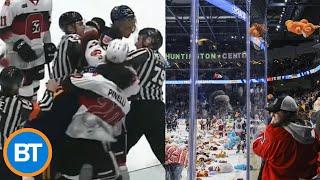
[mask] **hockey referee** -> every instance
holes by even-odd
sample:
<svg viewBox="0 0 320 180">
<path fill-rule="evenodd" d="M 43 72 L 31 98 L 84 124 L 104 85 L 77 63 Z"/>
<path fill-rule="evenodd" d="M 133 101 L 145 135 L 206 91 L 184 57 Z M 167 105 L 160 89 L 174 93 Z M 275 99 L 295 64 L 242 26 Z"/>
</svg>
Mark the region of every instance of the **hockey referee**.
<svg viewBox="0 0 320 180">
<path fill-rule="evenodd" d="M 131 102 L 130 111 L 127 116 L 126 122 L 128 137 L 128 151 L 136 144 L 143 134 L 145 135 L 154 153 L 162 164 L 164 164 L 165 158 L 165 105 L 163 101 L 163 93 L 162 89 L 165 78 L 165 58 L 159 53 L 158 49 L 162 46 L 163 38 L 161 34 L 157 29 L 151 28 L 143 28 L 139 33 L 138 40 L 136 44 L 137 50 L 129 53 L 128 56 L 128 61 L 137 71 L 140 82 L 140 86 L 141 88 L 138 94 L 130 98 Z"/>
<path fill-rule="evenodd" d="M 53 80 L 49 80 L 47 85 L 47 89 L 42 100 L 37 103 L 33 103 L 18 96 L 18 92 L 23 83 L 23 76 L 22 71 L 12 66 L 10 66 L 3 69 L 0 74 L 0 84 L 1 86 L 0 97 L 0 153 L 2 154 L 2 149 L 6 140 L 10 134 L 19 129 L 24 127 L 27 121 L 36 118 L 39 114 L 41 112 L 50 110 L 53 102 L 53 92 L 55 92 L 58 87 L 57 83 Z M 21 180 L 21 177 L 17 176 L 6 167 L 4 160 L 2 155 L 0 157 L 0 171 L 1 179 L 16 180 Z"/>
</svg>

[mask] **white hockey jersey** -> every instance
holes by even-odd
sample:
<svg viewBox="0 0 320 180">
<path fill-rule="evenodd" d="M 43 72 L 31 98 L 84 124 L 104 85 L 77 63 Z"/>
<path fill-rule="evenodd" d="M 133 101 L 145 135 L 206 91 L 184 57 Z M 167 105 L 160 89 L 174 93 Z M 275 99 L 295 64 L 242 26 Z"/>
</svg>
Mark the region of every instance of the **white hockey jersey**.
<svg viewBox="0 0 320 180">
<path fill-rule="evenodd" d="M 0 38 L 6 42 L 7 46 L 7 56 L 10 61 L 10 65 L 15 66 L 20 69 L 29 69 L 41 65 L 45 63 L 45 59 L 43 47 L 43 43 L 47 43 L 51 42 L 51 39 L 49 31 L 50 24 L 51 22 L 52 0 L 9 0 L 11 1 L 6 1 L 5 5 L 2 7 L 0 15 L 1 19 L 0 24 Z M 13 51 L 13 45 L 17 40 L 22 39 L 28 43 L 35 52 L 38 58 L 31 62 L 26 62 L 22 60 L 17 53 L 18 52 Z"/>
<path fill-rule="evenodd" d="M 244 129 L 245 119 L 243 118 L 239 119 L 235 119 L 234 124 L 234 128 L 236 133 L 240 133 L 244 132 Z"/>
<path fill-rule="evenodd" d="M 77 112 L 73 117 L 71 122 L 67 129 L 66 134 L 74 138 L 81 138 L 85 139 L 98 140 L 104 142 L 111 142 L 115 141 L 114 136 L 120 133 L 115 131 L 121 131 L 121 126 L 123 122 L 125 115 L 129 112 L 130 108 L 130 103 L 127 99 L 130 94 L 127 94 L 126 91 L 120 90 L 117 85 L 100 75 L 92 73 L 84 73 L 83 77 L 77 78 L 71 78 L 72 84 L 81 89 L 90 90 L 101 97 L 95 97 L 81 96 L 79 97 L 81 105 Z"/>
</svg>

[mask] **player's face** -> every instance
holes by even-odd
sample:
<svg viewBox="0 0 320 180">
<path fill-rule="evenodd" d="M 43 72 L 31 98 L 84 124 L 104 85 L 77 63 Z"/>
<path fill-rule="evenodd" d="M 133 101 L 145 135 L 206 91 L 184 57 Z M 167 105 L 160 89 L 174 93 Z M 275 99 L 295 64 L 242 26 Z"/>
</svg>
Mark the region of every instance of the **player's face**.
<svg viewBox="0 0 320 180">
<path fill-rule="evenodd" d="M 121 22 L 120 22 L 119 26 L 119 30 L 122 36 L 126 38 L 128 38 L 136 29 L 136 19 L 127 19 L 129 20 L 125 20 Z"/>
<path fill-rule="evenodd" d="M 81 36 L 85 35 L 84 34 L 85 29 L 85 25 L 84 25 L 83 21 L 79 21 L 75 23 L 75 33 Z"/>
<path fill-rule="evenodd" d="M 143 39 L 145 39 L 141 36 L 138 36 L 138 38 L 135 44 L 135 45 L 137 49 L 142 48 L 143 48 Z"/>
<path fill-rule="evenodd" d="M 141 48 L 150 47 L 152 40 L 150 37 L 140 36 L 138 36 L 138 40 L 136 41 L 135 45 L 137 49 Z"/>
</svg>

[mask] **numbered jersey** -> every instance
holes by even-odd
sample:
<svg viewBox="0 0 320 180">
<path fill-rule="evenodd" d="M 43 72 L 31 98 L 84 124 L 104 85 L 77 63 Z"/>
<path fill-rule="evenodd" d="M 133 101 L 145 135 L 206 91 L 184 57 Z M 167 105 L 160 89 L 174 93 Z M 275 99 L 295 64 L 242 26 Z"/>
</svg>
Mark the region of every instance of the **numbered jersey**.
<svg viewBox="0 0 320 180">
<path fill-rule="evenodd" d="M 50 34 L 49 32 L 51 12 L 52 8 L 52 4 L 51 0 L 12 0 L 10 1 L 6 1 L 4 5 L 1 10 L 0 29 L 0 37 L 6 42 L 7 46 L 7 57 L 11 60 L 10 64 L 17 67 L 21 69 L 28 69 L 44 64 L 45 60 L 43 47 L 43 43 L 47 43 L 51 42 Z M 13 44 L 20 39 L 25 40 L 31 47 L 35 52 L 38 58 L 34 61 L 30 62 L 24 62 L 14 50 L 13 52 Z"/>
<path fill-rule="evenodd" d="M 137 71 L 140 80 L 140 84 L 141 88 L 139 92 L 132 100 L 163 100 L 163 93 L 162 88 L 165 78 L 165 60 L 163 56 L 157 51 L 145 48 L 144 48 L 128 53 L 128 62 L 132 62 L 131 63 Z"/>
<path fill-rule="evenodd" d="M 123 92 L 119 90 L 118 86 L 111 81 L 105 78 L 101 75 L 98 75 L 94 73 L 85 73 L 80 77 L 71 77 L 71 83 L 76 87 L 86 91 L 88 94 L 83 93 L 78 95 L 79 108 L 72 118 L 72 121 L 67 129 L 66 134 L 74 138 L 79 138 L 97 140 L 105 142 L 109 142 L 114 141 L 113 135 L 116 131 L 120 129 L 123 119 L 130 109 L 130 103 L 127 99 L 127 96 Z M 93 92 L 95 94 L 89 94 L 89 92 Z"/>
<path fill-rule="evenodd" d="M 245 119 L 241 118 L 241 121 L 240 119 L 236 119 L 234 122 L 234 128 L 236 133 L 241 133 L 245 131 Z"/>
</svg>

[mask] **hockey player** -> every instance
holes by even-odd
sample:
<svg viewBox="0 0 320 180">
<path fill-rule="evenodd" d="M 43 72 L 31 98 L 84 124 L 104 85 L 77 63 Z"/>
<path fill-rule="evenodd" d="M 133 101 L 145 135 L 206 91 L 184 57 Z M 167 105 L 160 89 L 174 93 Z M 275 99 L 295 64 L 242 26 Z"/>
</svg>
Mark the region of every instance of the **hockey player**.
<svg viewBox="0 0 320 180">
<path fill-rule="evenodd" d="M 128 113 L 130 106 L 127 98 L 139 91 L 139 82 L 135 71 L 131 68 L 123 65 L 110 63 L 100 65 L 96 68 L 95 73 L 85 73 L 79 76 L 74 75 L 62 82 L 64 92 L 56 97 L 52 111 L 44 118 L 33 121 L 32 126 L 44 132 L 49 138 L 52 143 L 54 154 L 59 158 L 54 160 L 57 164 L 57 169 L 62 172 L 63 176 L 61 179 L 75 179 L 79 178 L 80 170 L 84 164 L 90 164 L 93 168 L 93 174 L 91 179 L 105 179 L 103 178 L 116 179 L 119 175 L 119 170 L 112 151 L 108 144 L 115 141 L 114 137 L 120 134 L 124 116 Z M 112 50 L 119 52 L 113 62 L 122 62 L 127 58 L 123 54 L 122 48 L 113 45 L 108 47 L 107 51 L 112 51 L 108 48 L 116 47 Z"/>
<path fill-rule="evenodd" d="M 15 1 L 6 0 L 4 5 L 1 10 L 0 17 L 1 15 L 0 30 L 0 38 L 6 43 L 7 47 L 6 52 L 9 63 L 8 65 L 17 67 L 22 71 L 25 77 L 24 84 L 20 91 L 20 95 L 29 98 L 36 97 L 36 93 L 40 85 L 39 81 L 44 78 L 44 64 L 51 61 L 55 53 L 55 47 L 51 40 L 49 29 L 50 29 L 52 4 L 51 0 L 39 0 L 35 1 L 25 0 L 13 0 Z"/>
<path fill-rule="evenodd" d="M 136 18 L 134 13 L 131 8 L 125 5 L 121 5 L 113 8 L 110 15 L 112 23 L 111 27 L 106 27 L 102 30 L 101 43 L 102 45 L 107 46 L 110 41 L 114 39 L 122 39 L 123 37 L 128 38 L 136 29 Z"/>
<path fill-rule="evenodd" d="M 96 46 L 95 48 L 91 48 L 91 50 L 86 49 L 86 57 L 88 63 L 90 66 L 90 58 L 88 61 L 88 56 L 96 55 L 96 58 L 93 57 L 93 61 L 94 59 L 98 59 L 98 64 L 103 55 L 108 53 L 103 51 L 108 45 L 112 40 L 118 39 L 122 39 L 123 37 L 127 38 L 135 31 L 136 27 L 136 18 L 134 13 L 131 8 L 125 5 L 121 5 L 113 8 L 110 14 L 111 19 L 112 23 L 111 27 L 106 27 L 100 28 L 103 26 L 103 22 L 101 20 L 95 21 L 98 20 L 91 20 L 97 22 L 94 24 L 99 24 L 100 30 L 98 27 L 97 29 L 101 34 L 100 38 L 100 42 L 98 45 L 97 41 L 92 41 L 92 45 L 86 45 L 86 48 L 93 47 L 91 46 Z M 112 143 L 111 147 L 113 151 L 116 155 L 117 162 L 123 172 L 127 171 L 125 164 L 126 160 L 126 137 L 125 128 L 123 127 L 122 131 L 123 133 L 115 138 L 118 142 Z M 91 24 L 87 24 L 93 27 L 95 26 Z"/>
<path fill-rule="evenodd" d="M 19 96 L 18 95 L 18 91 L 22 84 L 23 80 L 23 75 L 21 71 L 13 66 L 10 66 L 3 69 L 0 74 L 0 83 L 1 87 L 0 96 L 0 135 L 1 133 L 0 142 L 0 152 L 2 155 L 2 149 L 6 140 L 10 134 L 19 129 L 25 126 L 26 121 L 34 119 L 39 116 L 41 112 L 50 110 L 52 105 L 53 99 L 53 92 L 55 92 L 58 87 L 56 81 L 50 80 L 47 84 L 47 89 L 42 100 L 38 103 L 33 103 Z M 10 171 L 6 166 L 4 161 L 3 156 L 0 156 L 0 173 L 1 179 L 16 180 L 21 180 L 21 178 Z"/>
<path fill-rule="evenodd" d="M 157 29 L 151 28 L 143 28 L 139 33 L 138 40 L 136 44 L 137 50 L 128 54 L 127 62 L 133 65 L 133 66 L 137 71 L 140 81 L 141 88 L 138 94 L 131 98 L 131 108 L 126 120 L 128 135 L 128 150 L 135 145 L 143 134 L 145 135 L 154 153 L 162 164 L 164 164 L 165 156 L 164 152 L 165 150 L 165 145 L 163 140 L 165 136 L 165 105 L 163 102 L 163 95 L 162 88 L 165 77 L 165 60 L 158 50 L 162 46 L 163 40 L 161 33 Z"/>
<path fill-rule="evenodd" d="M 53 70 L 53 74 L 55 79 L 63 80 L 65 78 L 69 75 L 78 72 L 80 72 L 84 65 L 83 55 L 81 45 L 81 38 L 84 34 L 85 27 L 82 16 L 78 12 L 70 11 L 62 14 L 59 19 L 59 25 L 61 29 L 66 34 L 62 37 L 58 47 L 58 52 L 56 57 L 54 61 Z"/>
<path fill-rule="evenodd" d="M 86 23 L 86 29 L 84 35 L 81 40 L 82 42 L 82 49 L 85 49 L 84 54 L 87 66 L 84 70 L 86 72 L 94 72 L 96 67 L 101 64 L 102 64 L 106 63 L 105 58 L 107 57 L 108 62 L 113 62 L 115 57 L 117 57 L 117 59 L 125 59 L 124 57 L 127 57 L 127 54 L 129 50 L 129 46 L 126 42 L 119 39 L 115 39 L 109 42 L 111 43 L 112 41 L 112 48 L 106 49 L 106 46 L 101 45 L 101 42 L 99 41 L 101 34 L 101 30 L 102 26 L 104 29 L 104 21 L 100 18 L 96 17 Z M 117 48 L 120 48 L 116 51 L 113 51 Z M 119 51 L 123 51 L 120 54 Z M 120 55 L 123 56 L 123 57 L 119 57 Z"/>
<path fill-rule="evenodd" d="M 234 129 L 236 134 L 240 137 L 241 141 L 240 142 L 237 146 L 237 153 L 239 153 L 241 149 L 242 150 L 243 154 L 245 149 L 246 131 L 245 132 L 246 125 L 245 120 L 241 115 L 240 113 L 236 112 L 234 124 Z"/>
</svg>

